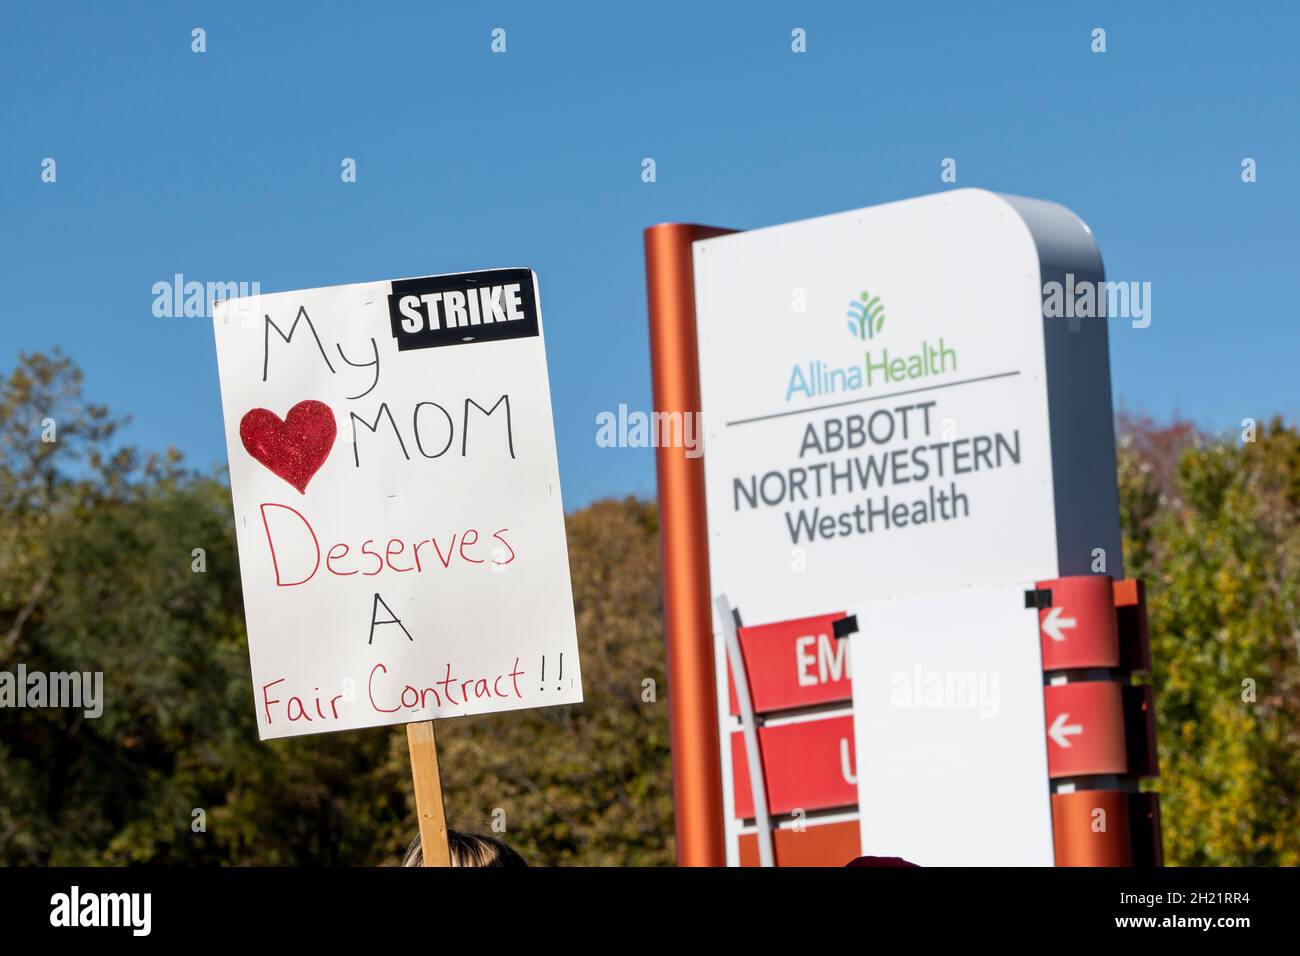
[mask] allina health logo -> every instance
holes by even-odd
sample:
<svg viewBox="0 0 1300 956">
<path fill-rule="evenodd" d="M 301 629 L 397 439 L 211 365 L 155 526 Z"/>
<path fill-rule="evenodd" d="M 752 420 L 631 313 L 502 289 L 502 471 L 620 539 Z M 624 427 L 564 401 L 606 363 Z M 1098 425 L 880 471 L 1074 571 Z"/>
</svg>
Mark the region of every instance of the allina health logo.
<svg viewBox="0 0 1300 956">
<path fill-rule="evenodd" d="M 862 291 L 848 305 L 847 328 L 856 344 L 869 344 L 860 361 L 849 364 L 814 359 L 792 366 L 785 394 L 786 401 L 834 396 L 883 386 L 904 384 L 914 380 L 957 371 L 957 352 L 940 337 L 935 341 L 922 341 L 914 352 L 877 346 L 877 342 L 885 325 L 885 306 L 881 296 Z"/>
<path fill-rule="evenodd" d="M 871 296 L 868 292 L 862 291 L 857 300 L 850 301 L 847 314 L 849 330 L 857 339 L 872 339 L 882 328 L 885 320 L 884 305 L 879 296 Z"/>
</svg>

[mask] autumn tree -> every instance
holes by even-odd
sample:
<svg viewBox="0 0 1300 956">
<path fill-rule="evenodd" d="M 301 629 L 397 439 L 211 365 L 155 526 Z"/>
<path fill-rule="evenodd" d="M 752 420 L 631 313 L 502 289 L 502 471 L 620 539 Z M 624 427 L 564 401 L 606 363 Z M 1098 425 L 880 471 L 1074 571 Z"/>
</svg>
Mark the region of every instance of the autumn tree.
<svg viewBox="0 0 1300 956">
<path fill-rule="evenodd" d="M 1205 436 L 1184 422 L 1161 428 L 1146 420 L 1121 420 L 1120 482 L 1129 574 L 1147 579 L 1157 701 L 1163 824 L 1167 862 L 1188 865 L 1298 865 L 1300 857 L 1300 565 L 1300 434 L 1278 421 L 1235 435 Z"/>
<path fill-rule="evenodd" d="M 229 490 L 223 479 L 183 471 L 175 452 L 146 457 L 118 441 L 122 421 L 83 398 L 81 373 L 66 356 L 27 355 L 0 388 L 0 669 L 103 672 L 106 704 L 97 720 L 70 709 L 0 709 L 0 863 L 373 864 L 397 861 L 415 830 L 405 735 L 388 727 L 260 743 L 257 737 Z M 668 863 L 673 855 L 654 507 L 645 503 L 601 502 L 568 518 L 586 701 L 583 705 L 443 722 L 438 733 L 452 825 L 501 834 L 535 863 Z"/>
<path fill-rule="evenodd" d="M 120 441 L 122 421 L 84 398 L 82 375 L 65 356 L 27 355 L 0 385 L 0 670 L 103 671 L 106 703 L 100 718 L 60 708 L 0 710 L 0 864 L 376 864 L 397 862 L 416 829 L 403 730 L 382 728 L 260 742 L 257 736 L 229 491 L 223 476 L 187 472 L 174 452 L 145 456 Z M 1171 864 L 1300 864 L 1300 434 L 1278 421 L 1236 436 L 1205 436 L 1189 424 L 1121 419 L 1119 479 L 1128 573 L 1148 580 L 1166 853 Z M 449 822 L 460 829 L 496 832 L 534 864 L 665 864 L 673 862 L 673 830 L 656 509 L 649 502 L 600 501 L 566 517 L 585 697 L 582 704 L 442 721 L 438 736 Z"/>
</svg>

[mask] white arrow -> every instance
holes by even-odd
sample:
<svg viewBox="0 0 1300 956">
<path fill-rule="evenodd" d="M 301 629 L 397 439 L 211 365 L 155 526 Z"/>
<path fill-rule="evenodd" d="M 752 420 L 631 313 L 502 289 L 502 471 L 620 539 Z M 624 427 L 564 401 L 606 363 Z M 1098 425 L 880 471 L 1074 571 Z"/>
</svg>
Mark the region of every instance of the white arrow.
<svg viewBox="0 0 1300 956">
<path fill-rule="evenodd" d="M 1077 620 L 1073 618 L 1062 618 L 1063 607 L 1052 607 L 1041 625 L 1042 629 L 1053 640 L 1059 642 L 1065 640 L 1065 636 L 1061 629 L 1072 629 L 1077 626 Z"/>
<path fill-rule="evenodd" d="M 1068 748 L 1072 746 L 1069 740 L 1069 736 L 1078 735 L 1083 732 L 1083 726 L 1076 724 L 1066 724 L 1069 716 L 1067 712 L 1060 712 L 1048 730 L 1048 734 L 1055 743 L 1063 748 Z"/>
</svg>

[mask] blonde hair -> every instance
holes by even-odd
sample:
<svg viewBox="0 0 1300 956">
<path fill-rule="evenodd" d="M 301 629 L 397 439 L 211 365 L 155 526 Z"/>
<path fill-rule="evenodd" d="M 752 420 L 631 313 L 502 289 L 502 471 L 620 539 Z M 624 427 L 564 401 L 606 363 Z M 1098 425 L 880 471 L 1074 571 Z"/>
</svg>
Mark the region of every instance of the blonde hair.
<svg viewBox="0 0 1300 956">
<path fill-rule="evenodd" d="M 448 842 L 452 867 L 524 867 L 528 865 L 519 854 L 503 842 L 493 837 L 479 834 L 467 834 L 448 829 Z M 408 849 L 402 864 L 403 867 L 423 867 L 424 863 L 421 839 L 418 832 Z"/>
</svg>

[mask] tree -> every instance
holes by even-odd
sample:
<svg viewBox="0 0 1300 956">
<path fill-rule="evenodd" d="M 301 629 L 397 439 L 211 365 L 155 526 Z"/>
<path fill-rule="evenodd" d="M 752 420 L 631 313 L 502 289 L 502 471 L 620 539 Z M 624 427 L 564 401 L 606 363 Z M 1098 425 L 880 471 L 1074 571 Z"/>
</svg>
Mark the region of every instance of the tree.
<svg viewBox="0 0 1300 956">
<path fill-rule="evenodd" d="M 223 479 L 183 471 L 175 452 L 149 457 L 115 443 L 122 421 L 83 399 L 81 373 L 66 356 L 25 355 L 0 392 L 0 669 L 103 672 L 107 703 L 99 719 L 66 709 L 0 710 L 0 862 L 42 864 L 146 863 L 345 864 L 395 862 L 415 832 L 405 734 L 385 728 L 260 743 L 257 736 L 229 492 Z M 439 735 L 452 824 L 485 831 L 504 819 L 506 837 L 535 862 L 670 862 L 672 831 L 665 706 L 642 700 L 642 679 L 655 679 L 663 699 L 654 507 L 631 501 L 602 503 L 568 518 L 587 703 L 571 707 L 444 722 Z M 55 442 L 42 441 L 47 418 L 56 421 Z"/>
<path fill-rule="evenodd" d="M 259 742 L 249 667 L 229 490 L 223 476 L 186 472 L 174 452 L 146 456 L 119 441 L 120 420 L 83 398 L 81 374 L 65 356 L 28 355 L 0 386 L 0 669 L 103 672 L 106 706 L 98 719 L 70 709 L 0 709 L 0 864 L 375 864 L 397 862 L 415 830 L 405 733 L 386 728 Z M 1297 865 L 1300 857 L 1300 433 L 1275 420 L 1250 443 L 1206 436 L 1184 422 L 1165 426 L 1123 416 L 1120 430 L 1119 481 L 1127 572 L 1148 582 L 1167 860 L 1184 864 Z M 459 829 L 496 832 L 534 864 L 667 864 L 674 858 L 656 510 L 649 502 L 601 501 L 566 517 L 586 701 L 582 704 L 442 721 L 438 735 L 449 823 Z"/>
<path fill-rule="evenodd" d="M 1252 443 L 1204 436 L 1183 422 L 1160 430 L 1147 421 L 1121 420 L 1120 480 L 1129 574 L 1147 579 L 1161 769 L 1162 814 L 1167 861 L 1187 865 L 1297 865 L 1300 861 L 1300 561 L 1300 434 L 1275 420 Z"/>
</svg>

